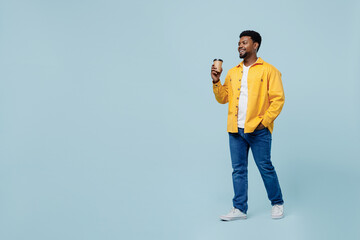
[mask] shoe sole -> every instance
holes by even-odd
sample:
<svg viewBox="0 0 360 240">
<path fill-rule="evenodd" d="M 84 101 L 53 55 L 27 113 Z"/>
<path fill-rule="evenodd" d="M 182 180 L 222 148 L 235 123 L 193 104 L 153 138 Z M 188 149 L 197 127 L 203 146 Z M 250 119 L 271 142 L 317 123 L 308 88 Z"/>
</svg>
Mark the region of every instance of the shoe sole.
<svg viewBox="0 0 360 240">
<path fill-rule="evenodd" d="M 219 218 L 223 221 L 227 221 L 242 220 L 243 219 L 244 220 L 248 218 L 245 216 L 242 217 L 231 218 L 221 217 Z"/>
<path fill-rule="evenodd" d="M 285 216 L 283 215 L 279 216 L 272 216 L 272 219 L 281 219 Z"/>
</svg>

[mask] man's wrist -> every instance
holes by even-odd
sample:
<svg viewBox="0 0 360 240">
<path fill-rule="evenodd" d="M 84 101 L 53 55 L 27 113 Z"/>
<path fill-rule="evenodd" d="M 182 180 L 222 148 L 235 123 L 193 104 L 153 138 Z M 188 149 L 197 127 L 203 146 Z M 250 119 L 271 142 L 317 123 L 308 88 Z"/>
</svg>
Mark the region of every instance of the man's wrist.
<svg viewBox="0 0 360 240">
<path fill-rule="evenodd" d="M 214 84 L 219 82 L 221 80 L 219 79 L 215 81 L 214 80 L 212 81 Z"/>
</svg>

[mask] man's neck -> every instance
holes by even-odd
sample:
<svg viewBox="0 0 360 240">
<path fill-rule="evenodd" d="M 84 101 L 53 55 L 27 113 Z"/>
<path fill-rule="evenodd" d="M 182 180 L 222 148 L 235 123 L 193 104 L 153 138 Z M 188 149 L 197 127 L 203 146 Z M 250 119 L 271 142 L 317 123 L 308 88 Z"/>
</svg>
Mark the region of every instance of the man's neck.
<svg viewBox="0 0 360 240">
<path fill-rule="evenodd" d="M 253 55 L 251 56 L 250 56 L 244 59 L 244 64 L 246 67 L 250 66 L 256 62 L 258 58 L 257 55 Z"/>
</svg>

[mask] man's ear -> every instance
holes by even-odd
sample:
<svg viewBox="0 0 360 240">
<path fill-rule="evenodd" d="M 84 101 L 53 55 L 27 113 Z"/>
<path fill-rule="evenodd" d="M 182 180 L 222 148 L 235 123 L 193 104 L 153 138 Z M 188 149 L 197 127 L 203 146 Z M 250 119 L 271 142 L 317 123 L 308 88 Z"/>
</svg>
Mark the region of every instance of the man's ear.
<svg viewBox="0 0 360 240">
<path fill-rule="evenodd" d="M 254 45 L 253 45 L 256 50 L 257 51 L 258 51 L 259 43 L 255 42 L 254 41 Z"/>
</svg>

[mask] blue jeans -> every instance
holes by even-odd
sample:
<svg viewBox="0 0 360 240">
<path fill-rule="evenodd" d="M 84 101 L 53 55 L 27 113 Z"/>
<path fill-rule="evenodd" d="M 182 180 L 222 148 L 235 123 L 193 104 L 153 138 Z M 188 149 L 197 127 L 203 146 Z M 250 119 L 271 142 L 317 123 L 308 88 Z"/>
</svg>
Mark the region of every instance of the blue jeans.
<svg viewBox="0 0 360 240">
<path fill-rule="evenodd" d="M 233 171 L 232 174 L 233 185 L 234 191 L 233 206 L 246 214 L 248 207 L 247 203 L 248 197 L 248 156 L 249 148 L 251 148 L 255 162 L 259 170 L 265 186 L 269 200 L 270 200 L 272 205 L 279 204 L 283 204 L 283 200 L 281 190 L 276 172 L 271 161 L 271 143 L 272 137 L 270 131 L 266 128 L 249 133 L 244 133 L 244 128 L 239 128 L 237 133 L 229 133 L 229 138 L 231 158 Z"/>
</svg>

